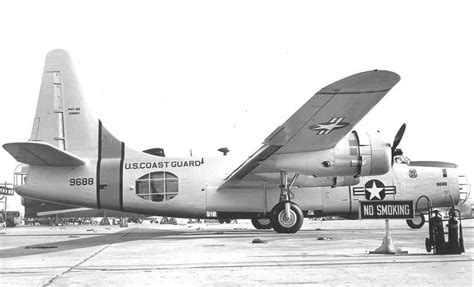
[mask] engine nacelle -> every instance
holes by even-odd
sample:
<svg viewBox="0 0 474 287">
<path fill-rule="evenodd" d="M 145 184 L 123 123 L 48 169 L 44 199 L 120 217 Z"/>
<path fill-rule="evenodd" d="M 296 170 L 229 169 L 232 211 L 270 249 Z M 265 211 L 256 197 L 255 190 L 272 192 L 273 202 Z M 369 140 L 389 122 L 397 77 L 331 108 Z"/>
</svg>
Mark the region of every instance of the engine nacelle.
<svg viewBox="0 0 474 287">
<path fill-rule="evenodd" d="M 309 152 L 276 155 L 271 157 L 267 162 L 274 167 L 281 170 L 319 177 L 352 177 L 356 178 L 360 176 L 379 175 L 387 173 L 391 167 L 391 152 L 390 145 L 383 142 L 383 141 L 378 133 L 366 134 L 359 136 L 357 132 L 353 131 L 339 142 L 334 148 L 325 150 Z"/>
</svg>

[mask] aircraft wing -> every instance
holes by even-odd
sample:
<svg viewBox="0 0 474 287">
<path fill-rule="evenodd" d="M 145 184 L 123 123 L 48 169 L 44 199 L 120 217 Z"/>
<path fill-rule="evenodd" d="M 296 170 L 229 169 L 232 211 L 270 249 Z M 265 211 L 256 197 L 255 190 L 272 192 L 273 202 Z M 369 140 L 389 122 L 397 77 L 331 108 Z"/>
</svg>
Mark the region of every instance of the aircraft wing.
<svg viewBox="0 0 474 287">
<path fill-rule="evenodd" d="M 390 71 L 374 70 L 353 75 L 338 81 L 322 89 L 312 97 L 283 124 L 276 129 L 265 140 L 262 147 L 237 168 L 234 172 L 229 175 L 226 182 L 243 179 L 248 174 L 255 170 L 264 161 L 272 155 L 290 153 L 317 151 L 333 148 L 385 95 L 400 79 L 399 75 Z M 258 172 L 269 172 L 263 169 L 259 168 Z"/>
<path fill-rule="evenodd" d="M 8 143 L 3 145 L 4 149 L 14 157 L 19 162 L 26 164 L 42 166 L 69 167 L 74 167 L 86 164 L 84 160 L 72 154 L 58 148 L 50 144 L 42 142 L 18 142 L 16 143 Z"/>
</svg>

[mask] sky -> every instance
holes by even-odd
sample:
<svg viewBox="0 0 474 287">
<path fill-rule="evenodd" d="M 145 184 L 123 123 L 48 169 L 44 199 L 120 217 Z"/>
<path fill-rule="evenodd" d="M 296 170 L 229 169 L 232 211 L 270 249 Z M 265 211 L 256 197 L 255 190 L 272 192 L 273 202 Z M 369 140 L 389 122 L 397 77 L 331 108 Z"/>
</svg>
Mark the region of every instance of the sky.
<svg viewBox="0 0 474 287">
<path fill-rule="evenodd" d="M 218 156 L 217 148 L 226 147 L 243 160 L 259 148 L 263 140 L 321 88 L 333 82 L 358 72 L 376 69 L 390 70 L 400 74 L 401 80 L 385 97 L 354 129 L 361 131 L 381 130 L 387 142 L 391 142 L 401 123 L 407 123 L 407 130 L 399 147 L 413 160 L 434 160 L 458 163 L 463 173 L 474 179 L 471 85 L 474 77 L 473 1 L 180 1 L 0 1 L 0 144 L 29 140 L 45 57 L 50 50 L 58 48 L 66 49 L 71 54 L 84 95 L 90 109 L 116 137 L 138 150 L 161 146 L 169 156 L 188 156 L 191 149 L 194 156 Z M 16 162 L 6 151 L 0 148 L 0 182 L 11 181 Z"/>
</svg>

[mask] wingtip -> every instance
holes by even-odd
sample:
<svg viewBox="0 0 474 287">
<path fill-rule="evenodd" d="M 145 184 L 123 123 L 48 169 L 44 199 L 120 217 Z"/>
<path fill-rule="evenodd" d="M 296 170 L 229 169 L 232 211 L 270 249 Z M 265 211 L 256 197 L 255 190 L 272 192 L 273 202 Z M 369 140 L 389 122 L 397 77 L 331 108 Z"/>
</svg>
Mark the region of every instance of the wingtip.
<svg viewBox="0 0 474 287">
<path fill-rule="evenodd" d="M 386 70 L 380 70 L 376 69 L 371 72 L 374 73 L 375 73 L 386 79 L 387 79 L 387 81 L 393 82 L 395 85 L 401 79 L 400 75 L 392 71 Z"/>
<path fill-rule="evenodd" d="M 6 149 L 4 150 L 8 151 L 8 148 L 11 146 L 16 144 L 16 142 L 12 142 L 10 143 L 6 143 L 2 145 L 3 149 Z"/>
<path fill-rule="evenodd" d="M 396 73 L 391 71 L 385 70 L 372 70 L 369 71 L 358 73 L 342 79 L 331 84 L 325 87 L 324 89 L 329 90 L 342 90 L 348 87 L 350 90 L 359 91 L 382 90 L 390 89 L 400 81 L 401 77 Z"/>
</svg>

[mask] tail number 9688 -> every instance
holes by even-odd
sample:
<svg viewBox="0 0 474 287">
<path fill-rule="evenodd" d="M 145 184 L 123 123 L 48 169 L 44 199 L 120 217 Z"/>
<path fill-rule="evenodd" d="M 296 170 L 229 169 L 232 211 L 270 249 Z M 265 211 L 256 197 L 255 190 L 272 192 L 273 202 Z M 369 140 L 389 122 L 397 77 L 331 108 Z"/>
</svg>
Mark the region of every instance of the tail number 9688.
<svg viewBox="0 0 474 287">
<path fill-rule="evenodd" d="M 69 181 L 69 185 L 72 186 L 81 186 L 94 185 L 94 178 L 71 178 Z"/>
</svg>

